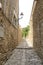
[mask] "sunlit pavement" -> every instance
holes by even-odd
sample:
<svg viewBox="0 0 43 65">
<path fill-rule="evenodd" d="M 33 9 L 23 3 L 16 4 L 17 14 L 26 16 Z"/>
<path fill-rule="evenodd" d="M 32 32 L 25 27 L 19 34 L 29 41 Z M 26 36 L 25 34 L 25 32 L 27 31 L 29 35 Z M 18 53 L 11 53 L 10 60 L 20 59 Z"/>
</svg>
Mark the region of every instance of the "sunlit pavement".
<svg viewBox="0 0 43 65">
<path fill-rule="evenodd" d="M 29 48 L 29 47 L 26 40 L 24 40 L 17 46 L 16 50 L 15 48 L 11 56 L 7 61 L 5 64 L 6 65 L 42 65 L 41 62 L 41 60 L 33 48 Z"/>
<path fill-rule="evenodd" d="M 33 47 L 33 42 L 32 44 L 28 38 L 26 38 L 26 40 L 28 47 L 34 48 Z"/>
</svg>

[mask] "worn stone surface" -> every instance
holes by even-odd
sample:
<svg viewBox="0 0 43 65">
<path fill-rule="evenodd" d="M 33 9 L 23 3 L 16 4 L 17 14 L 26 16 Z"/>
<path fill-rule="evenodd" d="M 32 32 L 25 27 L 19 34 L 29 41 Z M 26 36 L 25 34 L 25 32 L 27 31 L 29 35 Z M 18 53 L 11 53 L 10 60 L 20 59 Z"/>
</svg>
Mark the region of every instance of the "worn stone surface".
<svg viewBox="0 0 43 65">
<path fill-rule="evenodd" d="M 21 45 L 18 45 L 16 49 L 15 48 L 11 56 L 7 61 L 5 64 L 6 65 L 42 65 L 41 60 L 33 48 L 29 49 L 28 45 L 26 41 L 27 40 L 24 40 L 20 43 Z M 23 44 L 21 44 L 21 43 L 22 43 Z"/>
</svg>

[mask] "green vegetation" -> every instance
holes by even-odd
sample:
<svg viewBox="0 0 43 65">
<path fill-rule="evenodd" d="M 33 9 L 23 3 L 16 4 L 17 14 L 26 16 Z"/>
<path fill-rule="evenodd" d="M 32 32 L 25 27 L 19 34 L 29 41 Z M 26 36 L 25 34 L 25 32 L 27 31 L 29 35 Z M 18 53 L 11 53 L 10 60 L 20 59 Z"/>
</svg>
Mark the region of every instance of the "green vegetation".
<svg viewBox="0 0 43 65">
<path fill-rule="evenodd" d="M 28 35 L 30 28 L 29 24 L 28 26 L 22 29 L 22 37 L 26 37 Z"/>
</svg>

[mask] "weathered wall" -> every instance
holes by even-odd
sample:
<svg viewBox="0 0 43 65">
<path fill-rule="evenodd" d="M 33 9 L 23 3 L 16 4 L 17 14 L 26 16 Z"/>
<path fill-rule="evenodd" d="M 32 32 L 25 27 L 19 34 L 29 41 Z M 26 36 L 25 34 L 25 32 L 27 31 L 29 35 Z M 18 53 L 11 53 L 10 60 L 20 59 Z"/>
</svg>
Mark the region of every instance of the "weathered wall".
<svg viewBox="0 0 43 65">
<path fill-rule="evenodd" d="M 13 25 L 10 25 L 16 27 L 14 29 L 16 30 L 14 34 L 16 34 L 17 32 L 17 35 L 13 37 L 17 38 L 16 37 L 18 36 L 18 30 L 19 24 L 18 26 L 19 22 L 18 20 L 17 20 L 19 15 L 19 0 L 0 0 L 0 1 L 2 4 L 2 10 L 4 14 L 7 18 L 6 21 L 8 19 L 11 23 Z M 13 16 L 16 15 L 14 13 L 14 9 L 17 17 L 17 18 Z M 4 17 L 3 14 L 2 16 Z M 0 13 L 1 15 L 1 11 Z M 15 22 L 15 18 L 16 20 Z M 12 20 L 13 18 L 13 22 Z M 1 16 L 0 15 L 0 17 L 1 17 Z M 4 18 L 3 17 L 3 19 L 4 19 Z M 9 24 L 9 23 L 8 22 L 8 24 Z M 16 24 L 15 25 L 15 23 L 16 23 Z M 11 28 L 11 30 L 12 30 L 12 29 Z M 13 34 L 13 33 L 12 32 L 12 34 Z M 10 35 L 10 34 L 9 33 L 9 35 Z M 18 41 L 18 40 L 17 39 L 17 41 Z"/>
<path fill-rule="evenodd" d="M 18 34 L 17 33 L 18 33 L 18 31 L 17 28 L 15 28 L 10 22 L 9 20 L 7 20 L 7 18 L 2 14 L 2 11 L 0 11 L 0 15 L 1 17 L 0 17 L 0 35 L 2 35 L 3 32 L 3 36 L 2 37 L 0 36 L 0 64 L 2 61 L 6 60 L 7 58 L 6 54 L 5 53 L 9 53 L 10 54 L 9 51 L 12 51 L 18 45 Z M 2 30 L 2 33 L 1 33 L 1 30 Z M 4 55 L 2 56 L 2 54 Z M 3 60 L 3 59 L 5 59 Z M 3 28 L 3 29 L 2 28 Z M 5 57 L 4 56 L 5 56 Z M 3 57 L 4 57 L 4 58 Z M 2 59 L 1 59 L 2 58 Z"/>
<path fill-rule="evenodd" d="M 3 64 L 3 60 L 5 62 L 9 57 L 11 53 L 10 53 L 18 44 L 18 33 L 19 21 L 17 20 L 19 15 L 19 0 L 0 0 L 0 1 L 2 4 L 2 10 L 0 12 L 0 65 L 3 65 L 1 64 L 5 65 Z M 14 10 L 15 8 L 15 12 L 16 14 L 17 15 L 13 14 Z M 17 16 L 17 17 L 16 18 L 16 16 Z M 13 21 L 12 22 L 12 20 L 13 20 Z M 1 38 L 1 36 L 2 36 L 2 37 Z"/>
<path fill-rule="evenodd" d="M 14 13 L 14 9 L 15 10 L 17 18 L 18 20 L 19 12 L 19 0 L 0 0 L 0 1 L 2 4 L 2 9 L 7 18 L 12 22 L 13 17 Z M 17 21 L 17 23 L 18 23 L 18 22 Z"/>
<path fill-rule="evenodd" d="M 30 24 L 32 24 L 33 32 L 33 46 L 36 50 L 38 53 L 39 56 L 41 56 L 39 57 L 43 59 L 43 0 L 37 0 L 33 1 L 36 2 L 36 3 L 34 11 L 32 10 L 33 11 L 32 14 L 32 22 L 34 22 Z M 34 9 L 34 6 L 33 7 Z M 32 33 L 32 30 L 31 31 Z"/>
<path fill-rule="evenodd" d="M 36 5 L 37 1 L 34 0 L 31 13 L 29 26 L 30 26 L 30 30 L 28 36 L 30 44 L 31 42 L 32 48 L 33 46 L 33 34 L 34 36 L 33 31 L 33 15 Z"/>
</svg>

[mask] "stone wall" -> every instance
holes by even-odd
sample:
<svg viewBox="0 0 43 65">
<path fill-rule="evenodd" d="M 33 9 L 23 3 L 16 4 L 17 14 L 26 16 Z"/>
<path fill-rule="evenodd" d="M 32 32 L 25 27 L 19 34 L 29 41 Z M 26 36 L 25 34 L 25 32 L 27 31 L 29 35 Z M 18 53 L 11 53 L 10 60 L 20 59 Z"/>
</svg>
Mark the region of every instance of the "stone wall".
<svg viewBox="0 0 43 65">
<path fill-rule="evenodd" d="M 32 24 L 33 32 L 33 46 L 36 50 L 41 59 L 43 59 L 43 0 L 35 0 L 34 3 L 36 2 L 35 8 L 34 11 L 32 10 L 33 11 L 32 14 L 32 22 L 34 22 L 30 24 Z M 34 6 L 33 7 L 34 9 Z M 31 31 L 32 33 L 32 30 Z"/>
<path fill-rule="evenodd" d="M 6 61 L 9 57 L 13 49 L 16 48 L 17 44 L 18 46 L 18 31 L 19 23 L 18 19 L 19 13 L 19 0 L 0 0 L 0 1 L 2 4 L 2 10 L 0 10 L 0 65 L 4 65 L 4 61 L 5 63 Z M 14 12 L 15 9 L 15 14 Z"/>
<path fill-rule="evenodd" d="M 5 17 L 7 16 L 3 16 L 5 15 L 1 12 L 3 11 L 0 11 L 0 63 L 7 59 L 8 59 L 6 55 L 7 53 L 7 55 L 11 53 L 8 52 L 11 52 L 15 47 L 16 49 L 16 47 L 18 44 L 18 36 L 17 32 L 18 34 L 18 29 L 10 23 L 10 21 Z M 2 36 L 2 34 L 3 34 L 3 35 Z"/>
<path fill-rule="evenodd" d="M 19 0 L 0 0 L 0 1 L 2 4 L 2 9 L 7 18 L 12 22 L 12 20 L 14 16 L 14 9 L 18 20 L 19 12 Z M 19 23 L 18 21 L 17 23 Z"/>
<path fill-rule="evenodd" d="M 30 44 L 31 42 L 32 48 L 33 46 L 33 34 L 34 36 L 33 31 L 33 15 L 36 5 L 37 1 L 34 0 L 31 13 L 29 26 L 30 26 L 30 30 L 28 36 Z"/>
</svg>

